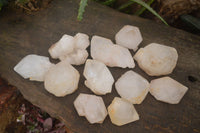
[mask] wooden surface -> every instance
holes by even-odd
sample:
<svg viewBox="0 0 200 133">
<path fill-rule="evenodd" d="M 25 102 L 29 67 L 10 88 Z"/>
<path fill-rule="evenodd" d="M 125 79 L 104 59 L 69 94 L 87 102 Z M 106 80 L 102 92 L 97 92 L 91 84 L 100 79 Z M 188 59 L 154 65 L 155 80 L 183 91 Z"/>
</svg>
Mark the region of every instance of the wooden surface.
<svg viewBox="0 0 200 133">
<path fill-rule="evenodd" d="M 141 133 L 150 132 L 155 133 L 159 132 L 164 133 L 172 132 L 177 133 L 183 133 L 200 132 L 200 47 L 200 37 L 172 28 L 154 23 L 154 22 L 136 17 L 123 14 L 93 2 L 90 2 L 84 15 L 84 20 L 80 22 L 76 20 L 78 5 L 78 0 L 54 0 L 47 9 L 35 13 L 30 15 L 14 12 L 1 12 L 0 19 L 0 75 L 10 83 L 18 88 L 26 99 L 46 111 L 53 116 L 63 120 L 68 128 L 73 132 L 82 133 L 126 133 L 130 132 Z M 76 34 L 78 32 L 83 32 L 91 35 L 100 35 L 114 40 L 114 35 L 122 26 L 127 24 L 135 25 L 140 28 L 144 39 L 140 46 L 141 48 L 151 42 L 155 42 L 175 47 L 177 49 L 179 56 L 178 63 L 174 71 L 170 76 L 185 85 L 189 87 L 189 90 L 178 105 L 172 105 L 157 101 L 149 94 L 147 96 L 143 103 L 135 106 L 140 116 L 140 120 L 120 127 L 118 127 L 112 124 L 109 117 L 106 118 L 103 124 L 96 124 L 92 125 L 83 117 L 79 117 L 73 105 L 73 102 L 80 92 L 93 94 L 90 90 L 84 86 L 83 65 L 76 67 L 79 71 L 81 75 L 78 91 L 62 98 L 58 98 L 45 91 L 43 83 L 39 82 L 32 82 L 21 77 L 13 71 L 13 67 L 25 56 L 29 54 L 37 54 L 45 56 L 49 56 L 47 49 L 61 37 L 65 33 L 72 35 Z M 115 88 L 113 87 L 112 93 L 102 96 L 107 107 L 109 105 L 115 96 L 119 96 L 116 92 Z M 116 80 L 125 72 L 130 69 L 110 68 L 115 80 Z M 133 70 L 139 73 L 149 80 L 156 78 L 154 77 L 148 77 L 137 65 Z"/>
</svg>

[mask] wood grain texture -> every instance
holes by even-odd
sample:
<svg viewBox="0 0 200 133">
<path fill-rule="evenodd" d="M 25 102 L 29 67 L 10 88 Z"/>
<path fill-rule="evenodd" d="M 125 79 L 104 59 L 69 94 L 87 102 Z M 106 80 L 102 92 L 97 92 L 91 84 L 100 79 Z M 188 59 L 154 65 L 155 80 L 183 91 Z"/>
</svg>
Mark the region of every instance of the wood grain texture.
<svg viewBox="0 0 200 133">
<path fill-rule="evenodd" d="M 50 7 L 30 15 L 23 14 L 15 12 L 3 12 L 0 16 L 0 74 L 3 78 L 7 79 L 9 83 L 17 87 L 27 100 L 46 111 L 51 115 L 64 121 L 66 125 L 72 132 L 83 133 L 124 133 L 133 132 L 140 133 L 150 132 L 154 133 L 185 132 L 200 132 L 200 111 L 200 37 L 163 25 L 155 24 L 154 22 L 133 16 L 123 14 L 93 2 L 89 2 L 89 5 L 86 10 L 83 21 L 80 22 L 76 20 L 78 5 L 78 0 L 54 0 L 50 6 Z M 78 90 L 72 94 L 62 98 L 58 98 L 52 95 L 45 90 L 42 82 L 32 82 L 24 79 L 13 71 L 13 67 L 25 56 L 29 54 L 37 54 L 45 56 L 49 56 L 47 49 L 61 37 L 65 33 L 73 35 L 79 32 L 87 33 L 91 36 L 95 34 L 113 39 L 116 32 L 126 24 L 136 25 L 140 28 L 144 39 L 140 46 L 141 48 L 151 42 L 155 42 L 175 47 L 177 49 L 179 56 L 178 63 L 174 71 L 170 76 L 185 85 L 189 87 L 189 90 L 178 105 L 172 105 L 157 101 L 149 94 L 147 96 L 143 103 L 135 106 L 140 116 L 140 120 L 120 127 L 118 127 L 112 124 L 109 117 L 106 118 L 103 124 L 96 124 L 92 125 L 83 117 L 79 117 L 73 105 L 73 102 L 80 92 L 92 94 L 90 90 L 84 86 L 83 65 L 76 67 L 81 74 L 79 86 Z M 115 96 L 119 96 L 113 86 L 112 93 L 102 96 L 107 107 L 109 105 Z M 115 80 L 116 80 L 125 72 L 131 69 L 110 68 Z M 137 72 L 149 80 L 156 78 L 148 76 L 137 65 L 133 70 Z M 192 76 L 196 79 L 194 82 L 188 81 L 188 76 Z"/>
</svg>

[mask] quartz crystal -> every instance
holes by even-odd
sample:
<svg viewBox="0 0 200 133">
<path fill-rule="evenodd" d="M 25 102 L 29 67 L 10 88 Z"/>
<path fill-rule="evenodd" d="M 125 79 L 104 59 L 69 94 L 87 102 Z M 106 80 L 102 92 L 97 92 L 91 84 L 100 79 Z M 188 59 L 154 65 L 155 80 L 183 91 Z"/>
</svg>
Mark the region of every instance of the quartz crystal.
<svg viewBox="0 0 200 133">
<path fill-rule="evenodd" d="M 92 90 L 95 94 L 100 95 L 105 95 L 107 93 L 111 93 L 113 82 L 114 84 L 114 79 L 108 68 L 107 68 L 105 64 L 99 61 L 95 60 L 88 59 L 86 62 L 83 74 L 84 75 L 86 79 L 85 81 L 85 85 Z"/>
<path fill-rule="evenodd" d="M 188 89 L 187 87 L 181 84 L 173 79 L 169 77 L 161 77 L 163 78 L 156 79 L 151 81 L 150 84 L 150 91 L 151 95 L 153 95 L 157 100 L 168 103 L 173 104 L 178 104 L 187 91 Z"/>
<path fill-rule="evenodd" d="M 72 53 L 68 55 L 61 57 L 60 60 L 64 60 L 68 61 L 69 64 L 75 65 L 79 65 L 84 64 L 88 56 L 88 52 L 86 50 L 82 50 L 78 49 L 76 50 Z"/>
<path fill-rule="evenodd" d="M 74 92 L 78 87 L 78 84 L 80 75 L 78 71 L 66 61 L 62 61 L 57 64 L 49 69 L 45 76 L 45 82 L 44 80 L 45 89 L 49 92 L 53 94 L 58 97 L 62 97 L 68 94 L 70 94 Z"/>
<path fill-rule="evenodd" d="M 74 51 L 75 43 L 74 37 L 64 34 L 66 35 L 63 35 L 61 39 L 50 47 L 49 50 L 49 52 L 52 58 L 56 59 L 58 58 L 62 58 L 62 56 L 64 56 Z"/>
<path fill-rule="evenodd" d="M 141 103 L 145 98 L 149 90 L 149 82 L 144 78 L 135 72 L 130 70 L 130 71 L 127 72 L 120 77 L 115 84 L 115 87 L 119 95 L 123 98 L 134 104 L 141 104 Z"/>
<path fill-rule="evenodd" d="M 130 52 L 129 51 L 128 49 L 118 45 L 112 44 L 112 42 L 108 39 L 97 36 L 93 36 L 91 42 L 91 55 L 93 59 L 103 62 L 106 65 L 112 67 L 119 67 L 126 68 L 126 67 L 130 68 L 134 68 L 135 66 L 135 64 Z"/>
<path fill-rule="evenodd" d="M 132 104 L 133 103 L 128 102 L 128 101 L 121 98 L 115 97 L 111 104 L 108 107 L 108 113 L 112 123 L 118 126 L 121 126 L 135 121 L 139 120 L 139 116 L 137 112 Z"/>
<path fill-rule="evenodd" d="M 44 81 L 44 77 L 46 73 L 53 64 L 51 63 L 50 62 L 48 57 L 42 56 L 31 54 L 32 55 L 28 55 L 23 58 L 14 68 L 14 70 L 24 78 L 26 79 L 29 78 L 30 80 L 39 81 Z"/>
<path fill-rule="evenodd" d="M 88 56 L 88 51 L 87 53 L 86 49 L 89 45 L 89 39 L 88 35 L 87 35 L 83 33 L 77 33 L 74 37 L 67 35 L 63 35 L 63 37 L 56 43 L 49 48 L 49 52 L 51 56 L 51 57 L 57 59 L 58 57 L 61 61 L 64 60 L 73 65 L 79 65 L 84 64 Z"/>
<path fill-rule="evenodd" d="M 176 65 L 178 59 L 178 55 L 176 49 L 172 47 L 167 46 L 155 43 L 152 43 L 143 48 L 140 48 L 135 55 L 134 58 L 137 62 L 140 68 L 145 71 L 148 75 L 153 76 L 157 76 L 170 74 L 172 72 Z"/>
<path fill-rule="evenodd" d="M 87 94 L 80 93 L 78 97 L 75 99 L 74 104 L 75 108 L 79 115 L 80 116 L 85 116 L 86 118 L 91 124 L 96 123 L 103 123 L 103 122 L 107 115 L 107 111 L 104 103 L 102 98 L 98 96 Z"/>
<path fill-rule="evenodd" d="M 116 44 L 123 46 L 127 48 L 132 49 L 135 51 L 136 51 L 138 46 L 142 41 L 143 40 L 140 32 L 139 28 L 134 26 L 129 25 L 125 25 L 115 36 Z"/>
<path fill-rule="evenodd" d="M 90 43 L 89 38 L 89 36 L 83 33 L 78 33 L 74 36 L 75 44 L 76 49 L 79 49 L 84 50 L 88 47 Z"/>
</svg>

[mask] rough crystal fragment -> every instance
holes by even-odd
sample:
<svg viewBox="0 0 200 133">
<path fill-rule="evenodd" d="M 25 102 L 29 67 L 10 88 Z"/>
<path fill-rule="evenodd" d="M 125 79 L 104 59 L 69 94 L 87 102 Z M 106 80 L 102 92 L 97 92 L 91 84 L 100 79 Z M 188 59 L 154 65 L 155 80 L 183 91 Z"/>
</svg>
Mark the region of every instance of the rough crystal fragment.
<svg viewBox="0 0 200 133">
<path fill-rule="evenodd" d="M 84 64 L 88 56 L 88 54 L 87 50 L 82 50 L 78 49 L 76 50 L 72 53 L 68 55 L 64 56 L 63 56 L 59 58 L 61 61 L 64 60 L 69 61 L 67 62 L 73 65 L 79 65 Z"/>
<path fill-rule="evenodd" d="M 99 61 L 95 60 L 88 59 L 86 62 L 83 74 L 85 77 L 86 78 L 85 85 L 92 90 L 95 94 L 100 95 L 104 95 L 111 92 L 113 83 L 114 83 L 114 79 L 108 68 L 107 69 L 106 65 Z"/>
<path fill-rule="evenodd" d="M 153 95 L 157 100 L 172 104 L 178 104 L 187 91 L 188 89 L 187 87 L 181 84 L 173 79 L 169 77 L 165 77 L 157 79 L 151 81 L 150 84 L 150 91 L 151 95 Z"/>
<path fill-rule="evenodd" d="M 107 115 L 107 111 L 104 103 L 102 98 L 98 96 L 86 94 L 80 93 L 79 95 L 74 102 L 74 104 L 75 108 L 79 115 L 80 116 L 85 116 L 86 118 L 91 124 L 96 123 L 103 123 L 103 122 Z"/>
<path fill-rule="evenodd" d="M 177 62 L 178 56 L 176 49 L 171 47 L 155 43 L 152 43 L 143 48 L 140 48 L 135 55 L 134 58 L 137 62 L 141 69 L 143 69 L 148 75 L 153 76 L 157 76 L 169 74 L 172 72 L 175 67 Z"/>
<path fill-rule="evenodd" d="M 50 47 L 49 50 L 49 52 L 52 58 L 56 59 L 66 55 L 72 52 L 73 52 L 75 46 L 75 42 L 74 37 L 64 34 L 66 35 L 63 35 L 61 39 Z"/>
<path fill-rule="evenodd" d="M 138 46 L 142 41 L 143 40 L 139 29 L 140 28 L 133 26 L 129 25 L 125 25 L 116 35 L 115 37 L 116 43 L 117 44 L 118 44 L 127 48 L 132 49 L 135 51 L 135 49 L 136 51 Z"/>
<path fill-rule="evenodd" d="M 93 36 L 91 42 L 93 41 L 93 43 L 95 43 L 97 45 L 106 45 L 104 44 L 110 45 L 111 44 L 112 46 L 113 42 L 111 40 L 100 36 L 95 36 L 97 35 Z"/>
<path fill-rule="evenodd" d="M 128 71 L 119 78 L 115 84 L 115 87 L 119 95 L 123 98 L 134 104 L 140 104 L 145 98 L 149 90 L 149 82 L 144 78 L 138 74 L 132 71 Z"/>
<path fill-rule="evenodd" d="M 93 36 L 91 42 L 91 55 L 93 59 L 98 60 L 102 62 L 108 66 L 113 67 L 119 67 L 126 68 L 126 67 L 130 68 L 134 68 L 135 66 L 134 60 L 133 59 L 128 49 L 121 46 L 112 44 L 112 42 L 105 38 L 104 39 L 100 39 L 103 38 L 98 36 Z"/>
<path fill-rule="evenodd" d="M 28 55 L 23 58 L 14 68 L 14 70 L 24 78 L 26 79 L 29 78 L 31 80 L 40 81 L 44 81 L 44 77 L 46 73 L 53 64 L 51 63 L 50 62 L 48 57 L 42 56 L 31 54 L 32 55 Z"/>
<path fill-rule="evenodd" d="M 78 87 L 78 84 L 80 75 L 78 71 L 66 61 L 61 61 L 61 62 L 50 68 L 48 72 L 46 73 L 45 77 L 44 86 L 45 84 L 45 89 L 49 92 L 55 95 L 55 96 L 62 97 L 68 94 L 70 94 L 74 92 Z"/>
<path fill-rule="evenodd" d="M 115 97 L 111 104 L 108 107 L 108 113 L 112 123 L 118 126 L 120 126 L 133 122 L 137 120 L 139 120 L 139 116 L 137 112 L 132 104 L 132 103 L 129 102 L 121 98 Z"/>
<path fill-rule="evenodd" d="M 75 44 L 76 49 L 80 49 L 84 50 L 88 47 L 90 42 L 89 41 L 89 36 L 86 34 L 80 33 L 78 33 L 74 36 Z"/>
</svg>

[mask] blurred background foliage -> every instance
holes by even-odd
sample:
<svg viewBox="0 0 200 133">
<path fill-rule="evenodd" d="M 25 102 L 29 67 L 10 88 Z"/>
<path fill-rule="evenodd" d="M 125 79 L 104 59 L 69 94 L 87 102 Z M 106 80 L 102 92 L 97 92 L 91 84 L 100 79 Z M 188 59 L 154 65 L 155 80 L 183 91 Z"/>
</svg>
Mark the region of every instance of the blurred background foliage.
<svg viewBox="0 0 200 133">
<path fill-rule="evenodd" d="M 110 7 L 121 12 L 126 13 L 132 15 L 138 15 L 138 16 L 153 20 L 159 23 L 164 22 L 165 24 L 169 24 L 171 26 L 191 32 L 196 34 L 200 34 L 200 0 L 90 0 L 90 1 L 94 1 L 99 3 Z M 8 5 L 12 5 L 12 9 L 16 7 L 23 11 L 31 13 L 31 12 L 41 10 L 39 9 L 48 7 L 48 4 L 53 0 L 0 0 L 0 10 L 5 7 L 5 8 L 10 6 Z M 88 2 L 90 2 L 87 0 L 79 0 L 80 2 L 79 8 L 77 11 L 77 19 L 80 20 L 84 19 L 84 11 L 87 10 L 87 6 L 90 6 Z"/>
<path fill-rule="evenodd" d="M 130 0 L 121 5 L 120 6 L 120 7 L 116 9 L 121 10 L 128 8 L 127 7 L 129 6 L 135 3 L 136 3 L 142 6 L 139 10 L 137 10 L 134 14 L 139 16 L 140 15 L 147 9 L 149 11 L 162 21 L 164 23 L 167 25 L 168 25 L 166 21 L 155 11 L 149 6 L 155 1 L 153 0 L 149 0 L 146 4 L 144 1 L 140 0 Z M 83 19 L 83 14 L 85 10 L 86 5 L 87 7 L 87 1 L 89 0 L 81 0 L 79 6 L 78 14 L 77 18 L 79 21 Z M 103 2 L 99 1 L 101 4 L 109 6 L 112 6 L 113 3 L 117 1 L 115 0 L 107 0 Z"/>
</svg>

